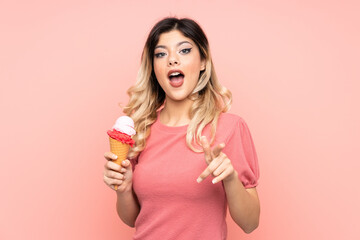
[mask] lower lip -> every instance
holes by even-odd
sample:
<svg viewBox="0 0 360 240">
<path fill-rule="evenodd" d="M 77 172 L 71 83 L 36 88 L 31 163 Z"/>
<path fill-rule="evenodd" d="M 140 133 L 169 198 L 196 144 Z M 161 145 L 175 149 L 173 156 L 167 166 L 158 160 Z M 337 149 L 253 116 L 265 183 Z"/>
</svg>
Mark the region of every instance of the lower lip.
<svg viewBox="0 0 360 240">
<path fill-rule="evenodd" d="M 168 80 L 170 81 L 170 85 L 173 87 L 177 87 L 175 88 L 182 86 L 184 82 L 184 76 L 183 78 L 174 80 Z"/>
</svg>

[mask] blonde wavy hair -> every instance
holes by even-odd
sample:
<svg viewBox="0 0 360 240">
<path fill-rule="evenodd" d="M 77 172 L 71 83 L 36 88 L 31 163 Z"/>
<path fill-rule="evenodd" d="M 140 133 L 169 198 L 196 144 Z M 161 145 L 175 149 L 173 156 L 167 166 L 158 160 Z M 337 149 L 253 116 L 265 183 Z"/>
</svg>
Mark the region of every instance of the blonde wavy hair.
<svg viewBox="0 0 360 240">
<path fill-rule="evenodd" d="M 143 50 L 142 54 L 140 67 L 135 85 L 129 88 L 127 92 L 130 98 L 128 104 L 124 107 L 123 112 L 134 120 L 135 125 L 135 129 L 137 133 L 133 138 L 135 141 L 135 146 L 131 148 L 128 154 L 128 158 L 135 158 L 146 147 L 146 140 L 150 134 L 150 128 L 157 118 L 157 111 L 164 103 L 166 97 L 165 93 L 157 81 L 153 68 L 154 50 L 161 34 L 175 29 L 181 31 L 185 37 L 192 39 L 197 45 L 200 51 L 201 59 L 206 59 L 206 66 L 204 70 L 200 72 L 198 83 L 189 97 L 193 102 L 189 115 L 191 120 L 187 128 L 186 141 L 187 146 L 194 152 L 203 152 L 203 149 L 193 147 L 194 142 L 200 146 L 200 137 L 205 126 L 210 123 L 211 125 L 211 134 L 210 145 L 214 142 L 218 119 L 221 112 L 225 112 L 229 110 L 232 102 L 232 96 L 231 92 L 220 84 L 216 75 L 210 52 L 207 38 L 200 26 L 193 20 L 186 18 L 165 18 L 157 23 L 150 32 Z"/>
</svg>

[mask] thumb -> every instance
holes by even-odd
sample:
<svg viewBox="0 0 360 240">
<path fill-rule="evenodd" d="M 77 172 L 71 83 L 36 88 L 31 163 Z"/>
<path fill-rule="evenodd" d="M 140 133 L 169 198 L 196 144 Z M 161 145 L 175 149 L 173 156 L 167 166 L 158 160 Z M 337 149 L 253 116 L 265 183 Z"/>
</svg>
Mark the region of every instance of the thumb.
<svg viewBox="0 0 360 240">
<path fill-rule="evenodd" d="M 123 167 L 127 168 L 131 167 L 131 164 L 129 160 L 127 159 L 123 161 L 122 164 Z"/>
</svg>

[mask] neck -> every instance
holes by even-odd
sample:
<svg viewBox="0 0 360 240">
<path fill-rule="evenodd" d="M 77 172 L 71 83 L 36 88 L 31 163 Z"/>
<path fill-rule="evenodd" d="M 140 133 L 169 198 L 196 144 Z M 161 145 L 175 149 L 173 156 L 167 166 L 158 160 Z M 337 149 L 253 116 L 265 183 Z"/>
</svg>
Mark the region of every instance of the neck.
<svg viewBox="0 0 360 240">
<path fill-rule="evenodd" d="M 172 126 L 174 127 L 179 126 L 183 126 L 189 124 L 190 120 L 189 111 L 194 101 L 187 99 L 180 101 L 174 101 L 170 99 L 166 99 L 164 107 L 161 112 L 160 119 L 161 123 L 162 123 L 168 126 Z"/>
</svg>

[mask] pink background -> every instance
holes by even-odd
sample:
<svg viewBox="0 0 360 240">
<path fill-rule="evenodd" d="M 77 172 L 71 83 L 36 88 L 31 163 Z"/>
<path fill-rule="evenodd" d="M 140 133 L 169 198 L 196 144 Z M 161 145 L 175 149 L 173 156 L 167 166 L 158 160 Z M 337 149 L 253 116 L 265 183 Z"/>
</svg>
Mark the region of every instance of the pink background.
<svg viewBox="0 0 360 240">
<path fill-rule="evenodd" d="M 259 228 L 248 236 L 228 217 L 229 240 L 242 239 L 360 239 L 358 223 L 360 195 L 359 186 L 360 155 L 357 150 L 360 133 L 359 92 L 360 34 L 359 1 L 214 1 L 110 1 L 45 1 L 0 1 L 0 96 L 1 122 L 0 181 L 1 187 L 0 210 L 0 239 L 131 239 L 133 231 L 118 219 L 115 209 L 115 194 L 103 184 L 102 175 L 104 161 L 103 152 L 110 150 L 106 131 L 121 113 L 118 102 L 127 103 L 126 89 L 134 83 L 140 61 L 141 52 L 150 28 L 159 20 L 167 16 L 190 17 L 198 21 L 208 36 L 216 69 L 221 82 L 233 92 L 234 101 L 231 112 L 242 116 L 249 125 L 257 150 L 261 169 L 260 183 L 258 190 L 261 201 L 261 220 Z"/>
</svg>

